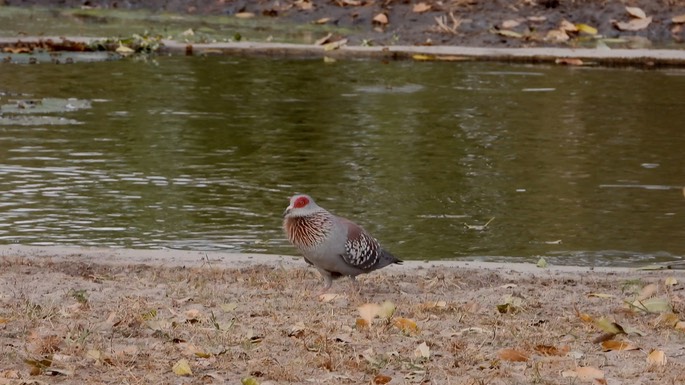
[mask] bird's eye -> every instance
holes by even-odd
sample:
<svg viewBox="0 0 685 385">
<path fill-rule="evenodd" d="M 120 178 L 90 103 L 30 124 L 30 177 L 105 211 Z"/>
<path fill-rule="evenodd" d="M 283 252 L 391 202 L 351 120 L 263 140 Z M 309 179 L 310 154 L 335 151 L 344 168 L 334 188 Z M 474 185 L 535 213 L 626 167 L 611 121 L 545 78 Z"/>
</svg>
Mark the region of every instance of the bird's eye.
<svg viewBox="0 0 685 385">
<path fill-rule="evenodd" d="M 307 198 L 303 197 L 300 197 L 295 203 L 295 207 L 297 208 L 301 208 L 307 205 L 308 203 L 308 202 Z"/>
</svg>

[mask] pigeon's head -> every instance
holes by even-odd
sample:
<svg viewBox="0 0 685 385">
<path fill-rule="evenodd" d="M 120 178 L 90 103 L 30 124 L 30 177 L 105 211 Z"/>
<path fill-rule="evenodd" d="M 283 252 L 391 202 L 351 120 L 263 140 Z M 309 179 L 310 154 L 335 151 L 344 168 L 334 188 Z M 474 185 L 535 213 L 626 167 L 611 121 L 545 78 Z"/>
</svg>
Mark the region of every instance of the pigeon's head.
<svg viewBox="0 0 685 385">
<path fill-rule="evenodd" d="M 309 195 L 295 195 L 290 198 L 290 202 L 289 206 L 285 209 L 284 216 L 287 218 L 302 217 L 310 215 L 322 210 Z"/>
</svg>

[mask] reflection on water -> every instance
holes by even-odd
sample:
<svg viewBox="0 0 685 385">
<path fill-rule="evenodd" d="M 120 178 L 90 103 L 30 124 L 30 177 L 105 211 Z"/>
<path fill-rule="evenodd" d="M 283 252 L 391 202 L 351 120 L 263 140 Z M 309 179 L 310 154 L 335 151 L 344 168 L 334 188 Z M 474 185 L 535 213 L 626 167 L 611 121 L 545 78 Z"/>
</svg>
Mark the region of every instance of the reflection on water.
<svg viewBox="0 0 685 385">
<path fill-rule="evenodd" d="M 280 231 L 280 216 L 291 193 L 312 193 L 322 206 L 363 223 L 394 253 L 409 260 L 469 257 L 535 261 L 542 254 L 554 263 L 629 264 L 641 260 L 679 260 L 685 252 L 682 185 L 685 180 L 682 151 L 685 146 L 682 124 L 685 119 L 685 77 L 681 72 L 514 66 L 485 63 L 340 62 L 333 64 L 311 61 L 211 57 L 207 58 L 161 58 L 149 63 L 125 61 L 63 66 L 2 66 L 0 73 L 0 105 L 12 105 L 23 99 L 90 101 L 87 108 L 56 112 L 40 112 L 28 123 L 13 123 L 12 111 L 0 114 L 0 243 L 61 244 L 148 248 L 162 247 L 243 252 L 293 253 Z M 40 119 L 63 119 L 67 124 L 47 124 Z M 495 217 L 484 231 L 475 229 Z"/>
</svg>

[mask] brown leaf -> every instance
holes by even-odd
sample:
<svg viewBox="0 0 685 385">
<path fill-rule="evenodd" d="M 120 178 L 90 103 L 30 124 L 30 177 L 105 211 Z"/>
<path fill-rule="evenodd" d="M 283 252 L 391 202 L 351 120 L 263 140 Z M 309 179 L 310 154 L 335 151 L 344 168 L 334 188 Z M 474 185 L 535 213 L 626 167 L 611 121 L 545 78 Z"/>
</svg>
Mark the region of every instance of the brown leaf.
<svg viewBox="0 0 685 385">
<path fill-rule="evenodd" d="M 647 358 L 647 362 L 649 365 L 658 366 L 662 366 L 666 365 L 667 361 L 667 359 L 665 353 L 661 350 L 653 350 L 648 354 Z"/>
<path fill-rule="evenodd" d="M 625 8 L 628 13 L 632 16 L 639 19 L 644 19 L 647 17 L 645 12 L 640 8 L 638 7 L 634 7 L 626 6 Z"/>
<path fill-rule="evenodd" d="M 524 362 L 529 360 L 529 354 L 515 349 L 503 349 L 498 352 L 499 359 L 506 361 L 519 362 Z"/>
<path fill-rule="evenodd" d="M 362 318 L 358 318 L 355 323 L 355 327 L 359 330 L 370 327 L 369 326 L 369 322 L 366 320 Z"/>
<path fill-rule="evenodd" d="M 412 320 L 405 318 L 397 318 L 394 323 L 394 326 L 401 330 L 403 332 L 409 334 L 414 334 L 419 333 L 419 329 L 416 323 Z"/>
<path fill-rule="evenodd" d="M 682 15 L 675 16 L 671 19 L 672 23 L 679 24 L 685 23 L 685 14 L 680 14 Z"/>
<path fill-rule="evenodd" d="M 421 13 L 425 12 L 430 11 L 432 6 L 431 5 L 424 2 L 420 2 L 420 3 L 415 4 L 412 9 L 413 12 L 417 13 Z"/>
<path fill-rule="evenodd" d="M 587 381 L 604 380 L 604 372 L 596 368 L 592 367 L 579 367 L 573 370 L 567 370 L 562 372 L 562 377 L 569 378 L 577 378 L 581 380 Z"/>
<path fill-rule="evenodd" d="M 634 350 L 638 350 L 639 348 L 631 344 L 625 342 L 613 340 L 608 340 L 601 343 L 604 351 L 613 351 Z"/>
<path fill-rule="evenodd" d="M 652 16 L 643 19 L 635 18 L 627 22 L 615 22 L 614 24 L 616 28 L 622 31 L 636 31 L 641 30 L 646 28 L 650 25 L 652 21 Z"/>
<path fill-rule="evenodd" d="M 547 356 L 563 356 L 567 354 L 570 349 L 567 345 L 561 348 L 558 348 L 554 346 L 546 345 L 537 345 L 534 350 L 542 355 Z"/>
<path fill-rule="evenodd" d="M 376 385 L 381 385 L 389 383 L 392 379 L 391 377 L 383 375 L 376 375 L 373 380 L 373 384 Z"/>
<path fill-rule="evenodd" d="M 313 24 L 317 24 L 320 25 L 325 24 L 332 20 L 332 18 L 328 17 L 323 17 L 325 18 L 321 18 L 313 22 Z"/>
<path fill-rule="evenodd" d="M 379 13 L 373 18 L 373 22 L 376 24 L 383 25 L 387 25 L 389 22 L 387 15 L 383 13 Z"/>
</svg>

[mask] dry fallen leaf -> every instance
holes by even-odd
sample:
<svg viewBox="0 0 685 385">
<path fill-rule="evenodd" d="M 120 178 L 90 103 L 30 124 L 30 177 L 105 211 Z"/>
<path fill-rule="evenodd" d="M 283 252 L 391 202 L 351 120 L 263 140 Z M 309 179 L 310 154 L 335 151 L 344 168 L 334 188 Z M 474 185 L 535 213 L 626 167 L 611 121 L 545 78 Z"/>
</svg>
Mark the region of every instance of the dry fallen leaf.
<svg viewBox="0 0 685 385">
<path fill-rule="evenodd" d="M 414 354 L 417 357 L 425 358 L 426 359 L 430 358 L 430 349 L 425 342 L 423 342 L 415 349 Z"/>
<path fill-rule="evenodd" d="M 660 350 L 653 350 L 648 354 L 647 358 L 647 362 L 649 365 L 656 366 L 662 366 L 666 365 L 667 361 L 666 355 L 665 355 L 664 351 Z"/>
<path fill-rule="evenodd" d="M 558 348 L 554 346 L 546 345 L 537 345 L 534 350 L 544 356 L 564 356 L 571 349 L 567 346 L 563 346 L 562 348 Z"/>
<path fill-rule="evenodd" d="M 628 13 L 632 16 L 639 19 L 644 19 L 647 17 L 645 12 L 640 8 L 638 7 L 634 7 L 626 6 L 625 8 Z"/>
<path fill-rule="evenodd" d="M 566 32 L 578 32 L 578 27 L 572 23 L 566 20 L 562 20 L 560 24 L 560 25 L 559 29 Z"/>
<path fill-rule="evenodd" d="M 672 23 L 679 24 L 685 23 L 685 14 L 680 14 L 682 15 L 675 16 L 671 19 Z"/>
<path fill-rule="evenodd" d="M 416 323 L 412 320 L 405 318 L 397 318 L 394 323 L 394 325 L 404 333 L 409 334 L 414 334 L 419 333 L 419 329 Z"/>
<path fill-rule="evenodd" d="M 550 30 L 546 35 L 544 40 L 546 41 L 553 42 L 564 42 L 569 40 L 570 38 L 566 32 L 562 30 Z"/>
<path fill-rule="evenodd" d="M 599 298 L 613 298 L 617 297 L 615 295 L 600 293 L 589 293 L 587 296 L 590 298 L 594 297 Z"/>
<path fill-rule="evenodd" d="M 246 19 L 255 17 L 255 14 L 251 12 L 240 12 L 233 15 L 237 18 L 242 19 Z"/>
<path fill-rule="evenodd" d="M 685 322 L 683 321 L 679 321 L 675 324 L 674 328 L 677 330 L 684 331 L 685 333 Z"/>
<path fill-rule="evenodd" d="M 369 322 L 366 320 L 362 318 L 358 318 L 355 323 L 355 327 L 359 330 L 369 327 Z"/>
<path fill-rule="evenodd" d="M 516 27 L 520 25 L 521 24 L 521 20 L 517 19 L 509 19 L 511 20 L 506 20 L 501 24 L 501 28 L 506 29 L 511 29 Z"/>
<path fill-rule="evenodd" d="M 325 24 L 332 20 L 332 18 L 328 17 L 324 17 L 314 21 L 313 24 L 317 24 L 322 25 L 320 24 Z"/>
<path fill-rule="evenodd" d="M 628 343 L 620 341 L 612 340 L 608 340 L 601 343 L 604 351 L 615 351 L 634 350 L 638 350 L 638 347 Z"/>
<path fill-rule="evenodd" d="M 373 18 L 373 22 L 376 24 L 383 25 L 383 26 L 388 24 L 389 22 L 387 15 L 386 15 L 383 13 L 379 13 Z"/>
<path fill-rule="evenodd" d="M 657 293 L 658 289 L 657 285 L 652 283 L 647 285 L 643 287 L 639 294 L 637 298 L 639 301 L 645 300 L 653 296 Z"/>
<path fill-rule="evenodd" d="M 598 31 L 596 28 L 586 24 L 581 23 L 574 25 L 577 29 L 577 31 L 587 34 L 592 35 L 597 35 Z"/>
<path fill-rule="evenodd" d="M 620 325 L 605 318 L 601 318 L 594 321 L 594 325 L 601 330 L 607 333 L 614 334 L 620 334 L 624 333 L 623 327 Z"/>
<path fill-rule="evenodd" d="M 678 284 L 678 282 L 675 277 L 671 276 L 666 278 L 664 284 L 667 286 L 674 286 Z"/>
<path fill-rule="evenodd" d="M 361 319 L 365 320 L 369 324 L 371 324 L 376 316 L 378 316 L 381 307 L 377 304 L 371 303 L 367 303 L 358 307 L 358 311 L 360 315 Z"/>
<path fill-rule="evenodd" d="M 392 379 L 391 377 L 383 375 L 376 375 L 373 380 L 373 384 L 376 385 L 381 385 L 389 383 Z"/>
<path fill-rule="evenodd" d="M 502 36 L 516 38 L 521 38 L 524 36 L 520 33 L 509 30 L 506 30 L 500 29 L 496 31 L 497 34 Z"/>
<path fill-rule="evenodd" d="M 328 33 L 328 34 L 321 38 L 316 40 L 314 43 L 314 45 L 322 45 L 328 43 L 333 34 L 332 33 Z"/>
<path fill-rule="evenodd" d="M 342 295 L 333 293 L 325 293 L 320 295 L 319 296 L 319 300 L 322 302 L 329 302 L 339 298 L 343 297 Z"/>
<path fill-rule="evenodd" d="M 431 5 L 424 2 L 420 2 L 420 3 L 415 4 L 412 9 L 413 12 L 417 13 L 421 13 L 426 12 L 431 10 Z"/>
<path fill-rule="evenodd" d="M 567 370 L 562 372 L 562 377 L 567 378 L 577 378 L 584 381 L 604 380 L 604 372 L 596 368 L 592 367 L 579 367 L 573 370 Z"/>
<path fill-rule="evenodd" d="M 627 22 L 615 22 L 614 24 L 616 28 L 622 31 L 636 31 L 641 30 L 646 28 L 650 25 L 652 21 L 652 16 L 643 19 L 635 18 Z"/>
<path fill-rule="evenodd" d="M 176 375 L 181 376 L 188 376 L 192 375 L 192 371 L 190 367 L 189 363 L 186 359 L 182 359 L 178 361 L 173 365 L 172 370 Z"/>
<path fill-rule="evenodd" d="M 304 10 L 310 10 L 313 8 L 313 4 L 310 1 L 306 0 L 299 0 L 294 3 L 299 9 Z"/>
<path fill-rule="evenodd" d="M 529 357 L 528 353 L 519 350 L 513 349 L 503 349 L 498 352 L 499 359 L 506 361 L 519 362 L 523 362 L 528 361 Z"/>
</svg>

